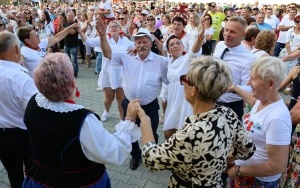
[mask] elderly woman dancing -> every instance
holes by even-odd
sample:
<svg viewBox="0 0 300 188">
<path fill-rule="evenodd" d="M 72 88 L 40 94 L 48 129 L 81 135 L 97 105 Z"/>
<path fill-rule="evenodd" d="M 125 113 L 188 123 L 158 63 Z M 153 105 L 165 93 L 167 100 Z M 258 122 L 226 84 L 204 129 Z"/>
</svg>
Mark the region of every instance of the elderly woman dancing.
<svg viewBox="0 0 300 188">
<path fill-rule="evenodd" d="M 129 155 L 131 150 L 131 142 L 136 141 L 139 137 L 139 132 L 135 124 L 130 121 L 119 122 L 116 126 L 116 133 L 112 136 L 102 125 L 98 116 L 76 103 L 73 99 L 74 92 L 77 97 L 80 95 L 76 86 L 72 64 L 68 56 L 60 53 L 48 55 L 43 59 L 34 71 L 34 81 L 40 93 L 36 94 L 31 98 L 25 111 L 24 122 L 28 130 L 34 157 L 26 172 L 26 178 L 23 184 L 24 188 L 41 187 L 96 187 L 107 188 L 111 187 L 108 174 L 106 172 L 104 163 L 121 165 Z M 129 104 L 127 112 L 127 116 L 132 116 L 131 113 L 135 113 Z"/>
<path fill-rule="evenodd" d="M 194 115 L 187 117 L 183 129 L 176 132 L 170 138 L 160 145 L 156 145 L 151 129 L 150 121 L 141 108 L 137 110 L 138 117 L 143 120 L 141 124 L 143 148 L 142 154 L 144 163 L 151 171 L 166 170 L 171 170 L 172 172 L 168 182 L 169 187 L 190 188 L 210 187 L 221 188 L 222 184 L 221 175 L 226 168 L 227 164 L 227 156 L 233 148 L 232 156 L 241 159 L 247 159 L 253 155 L 255 147 L 250 137 L 248 137 L 237 116 L 231 109 L 223 106 L 218 106 L 216 103 L 217 99 L 223 94 L 232 83 L 229 69 L 222 60 L 207 56 L 203 56 L 193 60 L 190 65 L 187 75 L 181 75 L 180 80 L 181 84 L 184 85 L 185 98 L 192 106 Z"/>
<path fill-rule="evenodd" d="M 250 188 L 257 187 L 261 188 L 265 187 L 280 188 L 279 181 L 282 173 L 286 172 L 287 168 L 289 150 L 289 146 L 291 139 L 291 129 L 292 131 L 291 119 L 289 111 L 283 100 L 277 92 L 280 85 L 284 78 L 284 64 L 279 58 L 271 57 L 263 57 L 254 62 L 252 66 L 249 83 L 252 89 L 252 94 L 246 92 L 234 84 L 229 89 L 229 90 L 236 93 L 242 97 L 245 102 L 252 106 L 252 110 L 244 116 L 243 124 L 256 145 L 257 150 L 251 158 L 245 161 L 239 160 L 235 161 L 236 166 L 235 166 L 228 170 L 228 175 L 233 179 L 231 182 L 231 187 L 237 187 Z"/>
</svg>

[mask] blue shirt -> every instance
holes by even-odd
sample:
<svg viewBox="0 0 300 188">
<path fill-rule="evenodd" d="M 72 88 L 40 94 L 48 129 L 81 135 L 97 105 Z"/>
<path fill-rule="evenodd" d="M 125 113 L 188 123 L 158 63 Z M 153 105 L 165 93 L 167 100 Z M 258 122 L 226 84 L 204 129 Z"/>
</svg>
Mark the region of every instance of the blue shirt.
<svg viewBox="0 0 300 188">
<path fill-rule="evenodd" d="M 264 22 L 265 23 L 260 24 L 256 24 L 257 28 L 260 30 L 273 30 L 272 26 Z"/>
</svg>

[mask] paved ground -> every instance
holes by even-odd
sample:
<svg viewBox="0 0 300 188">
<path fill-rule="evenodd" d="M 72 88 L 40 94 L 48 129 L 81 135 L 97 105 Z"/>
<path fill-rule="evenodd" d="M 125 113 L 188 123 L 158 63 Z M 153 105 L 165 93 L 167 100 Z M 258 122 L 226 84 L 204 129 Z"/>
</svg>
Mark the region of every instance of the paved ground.
<svg viewBox="0 0 300 188">
<path fill-rule="evenodd" d="M 160 188 L 167 187 L 168 171 L 161 172 L 157 172 L 153 173 L 146 169 L 146 167 L 142 165 L 137 169 L 133 171 L 129 168 L 129 164 L 130 156 L 122 166 L 110 165 L 106 165 L 109 175 L 111 179 L 112 188 Z M 101 115 L 104 109 L 103 100 L 104 93 L 101 91 L 96 91 L 98 76 L 94 74 L 95 63 L 94 59 L 90 68 L 85 68 L 85 65 L 81 64 L 79 66 L 79 75 L 76 81 L 81 94 L 80 98 L 76 99 L 77 103 L 85 106 L 85 107 L 95 111 L 99 115 Z M 119 121 L 119 117 L 115 100 L 114 102 L 108 116 L 108 121 L 103 124 L 112 134 L 114 131 L 114 127 Z M 0 163 L 0 188 L 10 187 L 8 179 L 7 174 L 1 162 Z M 158 133 L 160 136 L 160 143 L 163 139 L 162 131 L 160 125 Z"/>
<path fill-rule="evenodd" d="M 129 168 L 129 164 L 130 156 L 122 166 L 110 165 L 106 165 L 109 175 L 111 179 L 112 188 L 160 188 L 167 187 L 167 182 L 169 173 L 168 171 L 158 172 L 153 173 L 146 169 L 142 164 L 137 170 L 133 171 Z M 97 114 L 101 115 L 104 109 L 103 102 L 103 91 L 96 91 L 98 76 L 94 74 L 95 60 L 92 60 L 93 63 L 90 68 L 85 68 L 85 65 L 81 64 L 79 66 L 79 75 L 76 81 L 81 94 L 80 98 L 76 99 L 76 102 L 85 106 L 85 107 L 95 111 Z M 115 100 L 110 111 L 108 121 L 103 124 L 112 134 L 114 131 L 114 127 L 119 121 L 119 117 L 118 112 L 116 106 Z M 8 179 L 7 174 L 1 162 L 0 163 L 0 188 L 5 188 L 10 186 Z M 162 142 L 164 138 L 162 132 L 161 126 L 160 125 L 158 131 L 159 137 L 159 142 Z"/>
</svg>

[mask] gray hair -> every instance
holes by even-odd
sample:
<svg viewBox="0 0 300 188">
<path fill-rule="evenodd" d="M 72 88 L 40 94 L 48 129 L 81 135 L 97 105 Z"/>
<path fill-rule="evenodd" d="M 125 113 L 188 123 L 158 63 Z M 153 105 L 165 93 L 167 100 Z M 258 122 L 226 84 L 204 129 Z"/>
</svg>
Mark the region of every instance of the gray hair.
<svg viewBox="0 0 300 188">
<path fill-rule="evenodd" d="M 285 76 L 285 69 L 283 61 L 279 58 L 270 56 L 271 57 L 263 57 L 258 59 L 252 64 L 251 73 L 253 73 L 257 76 L 259 76 L 262 80 L 266 81 L 269 79 L 273 79 L 275 83 L 276 90 L 276 92 L 279 87 L 282 81 L 284 80 Z"/>
<path fill-rule="evenodd" d="M 0 53 L 7 51 L 15 46 L 15 45 L 19 45 L 19 41 L 17 37 L 13 33 L 6 31 L 4 31 L 0 33 Z"/>
<path fill-rule="evenodd" d="M 232 16 L 234 17 L 230 17 L 228 21 L 235 22 L 237 22 L 241 24 L 244 29 L 248 28 L 247 27 L 247 23 L 246 20 L 242 18 L 237 16 Z"/>
<path fill-rule="evenodd" d="M 187 76 L 190 83 L 195 87 L 196 87 L 199 93 L 199 100 L 209 100 L 215 102 L 223 94 L 228 90 L 228 88 L 232 83 L 231 73 L 225 62 L 223 60 L 209 56 L 202 56 L 197 58 L 193 59 L 189 67 L 189 70 Z"/>
</svg>

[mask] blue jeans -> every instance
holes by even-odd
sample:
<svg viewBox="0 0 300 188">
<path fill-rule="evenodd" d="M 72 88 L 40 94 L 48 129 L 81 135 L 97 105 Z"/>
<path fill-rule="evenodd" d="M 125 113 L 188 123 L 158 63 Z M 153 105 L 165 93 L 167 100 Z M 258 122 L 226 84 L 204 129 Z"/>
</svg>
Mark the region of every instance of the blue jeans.
<svg viewBox="0 0 300 188">
<path fill-rule="evenodd" d="M 102 52 L 97 52 L 96 65 L 95 69 L 95 73 L 99 74 L 101 70 L 102 64 Z"/>
<path fill-rule="evenodd" d="M 74 76 L 77 77 L 78 73 L 78 69 L 77 54 L 77 47 L 73 47 L 69 48 L 65 46 L 64 47 L 64 52 L 70 57 L 74 70 Z"/>
<path fill-rule="evenodd" d="M 274 56 L 277 57 L 279 56 L 280 52 L 284 47 L 285 49 L 285 44 L 283 43 L 276 42 L 276 44 L 274 50 Z"/>
</svg>

